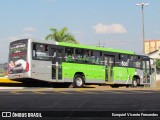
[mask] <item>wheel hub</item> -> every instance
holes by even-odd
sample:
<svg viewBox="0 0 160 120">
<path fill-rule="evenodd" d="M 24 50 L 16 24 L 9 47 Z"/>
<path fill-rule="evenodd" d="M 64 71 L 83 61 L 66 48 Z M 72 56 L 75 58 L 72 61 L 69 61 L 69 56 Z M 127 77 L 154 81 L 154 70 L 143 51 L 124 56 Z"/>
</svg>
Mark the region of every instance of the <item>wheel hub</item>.
<svg viewBox="0 0 160 120">
<path fill-rule="evenodd" d="M 81 86 L 83 83 L 81 78 L 77 78 L 76 81 L 77 86 Z"/>
</svg>

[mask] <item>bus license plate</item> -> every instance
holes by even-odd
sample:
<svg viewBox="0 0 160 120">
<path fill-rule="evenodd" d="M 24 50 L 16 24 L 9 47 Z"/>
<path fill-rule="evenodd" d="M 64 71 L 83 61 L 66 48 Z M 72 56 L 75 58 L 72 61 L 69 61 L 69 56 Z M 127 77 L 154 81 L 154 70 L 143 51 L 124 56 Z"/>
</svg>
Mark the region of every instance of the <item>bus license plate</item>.
<svg viewBox="0 0 160 120">
<path fill-rule="evenodd" d="M 14 78 L 19 78 L 19 75 L 15 75 Z"/>
</svg>

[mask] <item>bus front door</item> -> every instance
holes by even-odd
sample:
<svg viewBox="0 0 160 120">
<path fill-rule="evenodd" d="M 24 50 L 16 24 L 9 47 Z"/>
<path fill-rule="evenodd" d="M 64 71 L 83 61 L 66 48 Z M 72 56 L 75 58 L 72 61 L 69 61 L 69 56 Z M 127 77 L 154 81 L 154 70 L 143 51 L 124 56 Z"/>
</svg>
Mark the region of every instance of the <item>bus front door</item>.
<svg viewBox="0 0 160 120">
<path fill-rule="evenodd" d="M 106 80 L 105 78 L 106 82 L 113 82 L 113 72 L 114 60 L 114 56 L 104 55 L 104 61 L 106 68 L 105 67 L 106 73 Z"/>
<path fill-rule="evenodd" d="M 150 84 L 151 82 L 150 78 L 151 72 L 150 64 L 149 60 L 144 60 L 142 64 L 143 66 L 143 84 Z"/>
<path fill-rule="evenodd" d="M 62 80 L 62 59 L 63 49 L 59 49 L 51 48 L 51 54 L 52 58 L 51 56 L 52 62 L 52 67 L 51 71 L 52 75 L 52 79 L 57 81 Z"/>
<path fill-rule="evenodd" d="M 156 86 L 156 66 L 157 65 L 153 64 L 151 66 L 151 73 L 150 77 L 151 83 L 151 87 L 155 88 Z"/>
</svg>

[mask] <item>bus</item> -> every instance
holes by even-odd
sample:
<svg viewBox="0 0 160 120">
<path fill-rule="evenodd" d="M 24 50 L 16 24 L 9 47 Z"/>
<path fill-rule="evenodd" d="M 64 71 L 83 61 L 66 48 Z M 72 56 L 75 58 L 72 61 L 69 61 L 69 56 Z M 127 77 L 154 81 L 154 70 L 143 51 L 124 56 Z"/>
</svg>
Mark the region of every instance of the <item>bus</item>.
<svg viewBox="0 0 160 120">
<path fill-rule="evenodd" d="M 58 83 L 67 84 L 71 84 L 75 87 L 79 88 L 87 84 L 110 85 L 113 87 L 122 86 L 122 85 L 135 87 L 143 85 L 150 85 L 151 81 L 151 65 L 149 56 L 139 55 L 135 54 L 133 51 L 121 50 L 109 48 L 100 47 L 83 45 L 79 44 L 74 44 L 61 42 L 45 41 L 42 42 L 31 39 L 19 39 L 21 40 L 16 40 L 10 43 L 9 50 L 9 54 L 8 77 L 9 79 L 18 80 L 24 83 L 26 79 L 38 80 L 43 81 L 50 82 L 54 84 Z"/>
</svg>

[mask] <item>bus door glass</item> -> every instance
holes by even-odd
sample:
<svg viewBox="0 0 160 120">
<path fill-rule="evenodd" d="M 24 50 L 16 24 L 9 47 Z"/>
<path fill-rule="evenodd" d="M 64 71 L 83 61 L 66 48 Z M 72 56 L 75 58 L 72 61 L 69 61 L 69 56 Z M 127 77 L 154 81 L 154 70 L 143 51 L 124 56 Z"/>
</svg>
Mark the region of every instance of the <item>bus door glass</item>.
<svg viewBox="0 0 160 120">
<path fill-rule="evenodd" d="M 106 82 L 113 82 L 113 72 L 114 60 L 114 56 L 112 56 L 104 55 L 104 63 L 106 67 Z"/>
<path fill-rule="evenodd" d="M 50 52 L 51 50 L 51 56 L 52 64 L 52 68 L 51 66 L 52 70 L 51 72 L 52 74 L 52 79 L 56 79 L 56 53 L 57 55 L 56 50 L 57 49 L 51 48 Z"/>
<path fill-rule="evenodd" d="M 143 60 L 143 65 L 142 63 L 143 69 L 143 83 L 150 83 L 150 75 L 151 73 L 150 68 L 150 64 L 149 60 Z"/>
<path fill-rule="evenodd" d="M 54 47 L 55 48 L 51 48 L 52 63 L 52 79 L 61 80 L 62 78 L 62 62 L 63 56 L 62 58 L 63 54 L 63 49 L 57 49 Z"/>
<path fill-rule="evenodd" d="M 151 78 L 150 76 L 151 83 L 151 87 L 156 87 L 156 67 L 155 60 L 151 58 L 150 57 L 151 70 Z"/>
<path fill-rule="evenodd" d="M 62 67 L 63 53 L 63 49 L 59 49 L 57 50 L 57 54 L 58 68 L 58 79 L 62 79 Z"/>
</svg>

